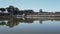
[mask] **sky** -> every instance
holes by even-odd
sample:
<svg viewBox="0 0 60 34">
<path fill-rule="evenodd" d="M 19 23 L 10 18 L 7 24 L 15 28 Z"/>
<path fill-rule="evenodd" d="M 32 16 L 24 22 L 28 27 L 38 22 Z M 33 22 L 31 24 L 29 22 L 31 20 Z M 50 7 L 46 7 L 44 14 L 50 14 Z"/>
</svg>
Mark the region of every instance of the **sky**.
<svg viewBox="0 0 60 34">
<path fill-rule="evenodd" d="M 60 11 L 60 0 L 0 0 L 0 9 L 1 7 L 5 8 L 9 6 L 10 5 L 15 6 L 13 7 L 17 7 L 21 10 L 26 10 L 31 9 L 35 11 L 35 12 L 39 12 L 39 9 L 43 9 L 43 11 L 52 12 Z"/>
</svg>

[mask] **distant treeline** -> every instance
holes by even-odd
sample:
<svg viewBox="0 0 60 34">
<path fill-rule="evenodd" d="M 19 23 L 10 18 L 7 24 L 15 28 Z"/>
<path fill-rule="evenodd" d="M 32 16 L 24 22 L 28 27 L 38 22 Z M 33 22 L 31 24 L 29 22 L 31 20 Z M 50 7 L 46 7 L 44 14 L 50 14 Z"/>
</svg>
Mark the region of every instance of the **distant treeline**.
<svg viewBox="0 0 60 34">
<path fill-rule="evenodd" d="M 19 15 L 26 14 L 24 15 L 29 14 L 33 14 L 36 13 L 34 14 L 41 13 L 50 13 L 50 12 L 43 12 L 42 8 L 41 10 L 40 8 L 39 12 L 34 12 L 34 10 L 29 10 L 31 9 L 27 10 L 21 10 L 18 8 L 10 5 L 9 7 L 5 8 L 0 8 L 1 13 L 2 12 L 5 12 L 7 9 L 8 13 L 15 15 Z M 55 12 L 56 13 L 60 13 L 60 12 Z M 51 12 L 51 14 L 52 13 L 54 12 Z"/>
<path fill-rule="evenodd" d="M 18 14 L 22 14 L 25 13 L 25 14 L 29 13 L 33 13 L 35 11 L 31 10 L 21 10 L 16 7 L 12 6 L 10 6 L 6 8 L 0 8 L 1 13 L 2 12 L 5 12 L 7 9 L 8 13 L 13 13 L 14 15 Z"/>
</svg>

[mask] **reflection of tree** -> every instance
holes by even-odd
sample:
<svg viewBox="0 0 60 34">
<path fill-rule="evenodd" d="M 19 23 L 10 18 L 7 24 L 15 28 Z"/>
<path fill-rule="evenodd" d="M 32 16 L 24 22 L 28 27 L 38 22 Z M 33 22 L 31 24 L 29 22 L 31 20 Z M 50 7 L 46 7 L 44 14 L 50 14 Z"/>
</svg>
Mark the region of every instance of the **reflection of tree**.
<svg viewBox="0 0 60 34">
<path fill-rule="evenodd" d="M 11 27 L 15 27 L 13 26 L 20 24 L 18 23 L 13 22 L 9 22 L 8 21 L 7 26 Z"/>
<path fill-rule="evenodd" d="M 29 19 L 24 20 L 22 19 L 14 19 L 12 20 L 8 20 L 8 22 L 7 23 L 2 21 L 0 24 L 1 25 L 5 25 L 11 27 L 13 27 L 19 24 L 20 23 L 33 23 L 33 20 Z"/>
<path fill-rule="evenodd" d="M 60 21 L 60 19 L 57 20 L 57 19 L 54 21 Z"/>
<path fill-rule="evenodd" d="M 0 25 L 5 25 L 6 23 L 5 22 L 1 22 Z"/>
<path fill-rule="evenodd" d="M 20 22 L 29 23 L 33 23 L 33 20 L 29 19 L 24 18 L 26 19 L 25 20 L 21 19 Z"/>
<path fill-rule="evenodd" d="M 22 18 L 17 19 L 19 18 L 13 18 L 13 20 L 9 20 L 8 18 L 7 22 L 4 22 L 4 18 L 2 21 L 1 19 L 0 25 L 5 25 L 11 27 L 17 26 L 19 23 L 32 23 L 37 20 L 41 21 L 40 22 L 41 25 L 43 21 L 46 21 L 46 18 L 45 20 L 43 19 L 44 20 L 40 19 L 34 19 L 29 18 L 27 19 L 26 17 L 24 21 Z M 56 21 L 58 21 L 57 19 Z"/>
<path fill-rule="evenodd" d="M 0 25 L 5 25 L 10 27 L 14 27 L 14 26 L 19 24 L 19 22 L 13 21 L 9 21 L 5 22 L 1 21 Z"/>
</svg>

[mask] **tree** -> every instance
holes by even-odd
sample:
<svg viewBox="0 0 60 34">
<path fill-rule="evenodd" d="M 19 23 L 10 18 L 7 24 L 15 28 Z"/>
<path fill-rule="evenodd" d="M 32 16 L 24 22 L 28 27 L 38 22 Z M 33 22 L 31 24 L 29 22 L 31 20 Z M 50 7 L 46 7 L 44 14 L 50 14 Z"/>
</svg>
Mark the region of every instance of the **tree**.
<svg viewBox="0 0 60 34">
<path fill-rule="evenodd" d="M 16 7 L 13 12 L 14 15 L 18 15 L 19 11 L 18 7 L 17 9 Z"/>
<path fill-rule="evenodd" d="M 19 9 L 17 8 L 15 8 L 15 11 L 19 11 Z"/>
<path fill-rule="evenodd" d="M 0 11 L 4 12 L 6 9 L 4 8 L 0 8 Z"/>
<path fill-rule="evenodd" d="M 9 13 L 13 15 L 17 15 L 19 11 L 19 9 L 18 8 L 11 5 L 10 6 L 6 8 Z"/>
<path fill-rule="evenodd" d="M 10 6 L 6 8 L 9 13 L 11 13 L 15 11 L 16 9 L 14 6 L 10 5 Z"/>
<path fill-rule="evenodd" d="M 24 12 L 26 15 L 30 13 L 30 14 L 34 12 L 33 10 L 24 10 Z"/>
</svg>

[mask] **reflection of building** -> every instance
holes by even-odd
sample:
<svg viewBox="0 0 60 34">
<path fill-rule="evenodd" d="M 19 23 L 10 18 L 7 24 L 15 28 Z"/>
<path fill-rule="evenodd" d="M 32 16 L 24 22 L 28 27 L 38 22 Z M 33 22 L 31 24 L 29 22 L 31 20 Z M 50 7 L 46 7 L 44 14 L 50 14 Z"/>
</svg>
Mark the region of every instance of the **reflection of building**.
<svg viewBox="0 0 60 34">
<path fill-rule="evenodd" d="M 40 24 L 42 24 L 42 20 L 40 20 Z"/>
</svg>

